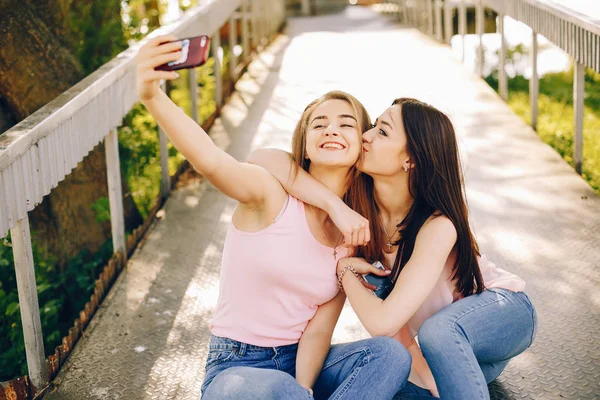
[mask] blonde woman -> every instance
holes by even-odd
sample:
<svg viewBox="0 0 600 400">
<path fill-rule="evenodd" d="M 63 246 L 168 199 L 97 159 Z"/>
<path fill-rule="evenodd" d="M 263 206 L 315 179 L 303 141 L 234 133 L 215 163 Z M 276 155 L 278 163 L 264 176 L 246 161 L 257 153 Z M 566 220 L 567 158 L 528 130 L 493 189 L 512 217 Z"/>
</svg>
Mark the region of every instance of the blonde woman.
<svg viewBox="0 0 600 400">
<path fill-rule="evenodd" d="M 202 390 L 204 399 L 234 398 L 239 399 L 288 399 L 317 398 L 352 399 L 372 397 L 391 398 L 406 382 L 410 366 L 410 355 L 398 342 L 388 338 L 377 338 L 329 347 L 332 333 L 345 299 L 338 286 L 336 266 L 339 259 L 349 254 L 342 245 L 342 236 L 325 212 L 305 204 L 286 193 L 279 182 L 262 167 L 239 162 L 216 146 L 205 132 L 159 89 L 159 80 L 177 78 L 176 73 L 153 70 L 156 66 L 179 58 L 181 45 L 173 36 L 162 36 L 151 41 L 141 48 L 137 58 L 137 84 L 139 97 L 175 146 L 199 172 L 226 195 L 239 201 L 226 236 L 223 253 L 219 299 L 210 327 L 212 334 Z M 355 166 L 362 149 L 361 133 L 369 127 L 369 118 L 363 106 L 353 97 L 342 92 L 330 92 L 309 104 L 296 127 L 293 140 L 294 157 L 297 165 L 328 188 L 338 199 L 346 196 L 357 173 Z"/>
</svg>

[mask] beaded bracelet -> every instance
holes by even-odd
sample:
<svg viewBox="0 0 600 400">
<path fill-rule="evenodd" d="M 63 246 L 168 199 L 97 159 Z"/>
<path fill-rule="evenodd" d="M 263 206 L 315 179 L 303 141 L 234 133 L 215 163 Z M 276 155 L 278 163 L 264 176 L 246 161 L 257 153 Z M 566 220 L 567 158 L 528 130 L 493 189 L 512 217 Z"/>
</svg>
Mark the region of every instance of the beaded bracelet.
<svg viewBox="0 0 600 400">
<path fill-rule="evenodd" d="M 354 274 L 354 276 L 358 278 L 358 274 L 354 268 L 352 264 L 347 264 L 339 274 L 338 277 L 338 285 L 341 291 L 344 291 L 342 280 L 345 273 L 349 270 Z"/>
</svg>

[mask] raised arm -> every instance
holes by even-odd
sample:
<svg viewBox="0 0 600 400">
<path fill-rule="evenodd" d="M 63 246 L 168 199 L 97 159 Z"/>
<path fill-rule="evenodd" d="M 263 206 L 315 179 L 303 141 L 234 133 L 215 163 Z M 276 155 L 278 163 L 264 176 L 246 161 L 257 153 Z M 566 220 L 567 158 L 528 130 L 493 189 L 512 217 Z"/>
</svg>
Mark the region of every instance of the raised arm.
<svg viewBox="0 0 600 400">
<path fill-rule="evenodd" d="M 167 43 L 178 39 L 169 35 L 155 38 L 143 46 L 136 57 L 137 75 L 137 89 L 140 100 L 145 106 L 165 132 L 174 146 L 178 149 L 197 171 L 201 173 L 220 190 L 226 195 L 246 204 L 260 204 L 264 201 L 269 189 L 275 187 L 273 177 L 263 169 L 257 166 L 239 162 L 224 151 L 218 148 L 203 129 L 174 103 L 170 99 L 159 87 L 159 80 L 164 79 L 170 80 L 178 77 L 177 72 L 157 71 L 154 68 L 164 63 L 177 60 L 180 56 L 181 42 Z"/>
<path fill-rule="evenodd" d="M 279 149 L 255 149 L 248 158 L 249 163 L 261 166 L 271 173 L 281 184 L 288 193 L 306 203 L 322 209 L 327 212 L 333 222 L 344 236 L 344 246 L 357 246 L 366 244 L 370 240 L 369 221 L 354 211 L 347 205 L 332 191 L 301 168 L 293 168 L 294 162 L 289 153 Z"/>
</svg>

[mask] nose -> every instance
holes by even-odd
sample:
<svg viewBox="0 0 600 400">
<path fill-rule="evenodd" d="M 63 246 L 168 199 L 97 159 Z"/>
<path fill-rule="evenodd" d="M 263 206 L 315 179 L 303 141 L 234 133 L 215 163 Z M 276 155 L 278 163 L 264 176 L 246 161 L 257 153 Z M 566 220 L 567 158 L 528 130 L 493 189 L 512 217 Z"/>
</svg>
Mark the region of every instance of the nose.
<svg viewBox="0 0 600 400">
<path fill-rule="evenodd" d="M 373 135 L 372 133 L 373 129 L 370 129 L 365 132 L 362 134 L 363 143 L 371 143 L 373 139 Z"/>
<path fill-rule="evenodd" d="M 339 136 L 338 128 L 336 124 L 332 123 L 329 123 L 324 131 L 324 135 L 327 136 Z"/>
</svg>

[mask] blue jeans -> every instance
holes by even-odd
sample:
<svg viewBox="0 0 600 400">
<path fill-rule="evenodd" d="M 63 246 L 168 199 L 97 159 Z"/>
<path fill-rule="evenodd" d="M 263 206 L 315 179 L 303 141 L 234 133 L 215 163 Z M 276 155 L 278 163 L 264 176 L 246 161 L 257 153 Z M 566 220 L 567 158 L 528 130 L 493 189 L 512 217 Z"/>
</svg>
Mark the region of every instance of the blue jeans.
<svg viewBox="0 0 600 400">
<path fill-rule="evenodd" d="M 313 399 L 309 391 L 298 384 L 295 378 L 297 344 L 270 348 L 255 346 L 220 337 L 211 336 L 207 361 L 205 380 L 202 386 L 202 400 L 225 399 L 255 400 L 282 399 Z M 356 342 L 332 345 L 313 390 L 315 399 L 361 399 L 366 398 L 391 399 L 406 383 L 410 370 L 411 358 L 407 350 L 396 340 L 385 337 L 377 337 Z"/>
<path fill-rule="evenodd" d="M 500 375 L 510 360 L 530 347 L 535 337 L 537 329 L 537 316 L 534 308 L 526 294 L 505 289 L 488 289 L 480 294 L 467 297 L 446 307 L 425 321 L 418 332 L 418 341 L 424 356 L 432 371 L 441 398 L 451 400 L 490 399 L 487 384 Z M 396 398 L 409 400 L 432 398 L 428 391 L 408 383 Z"/>
</svg>

